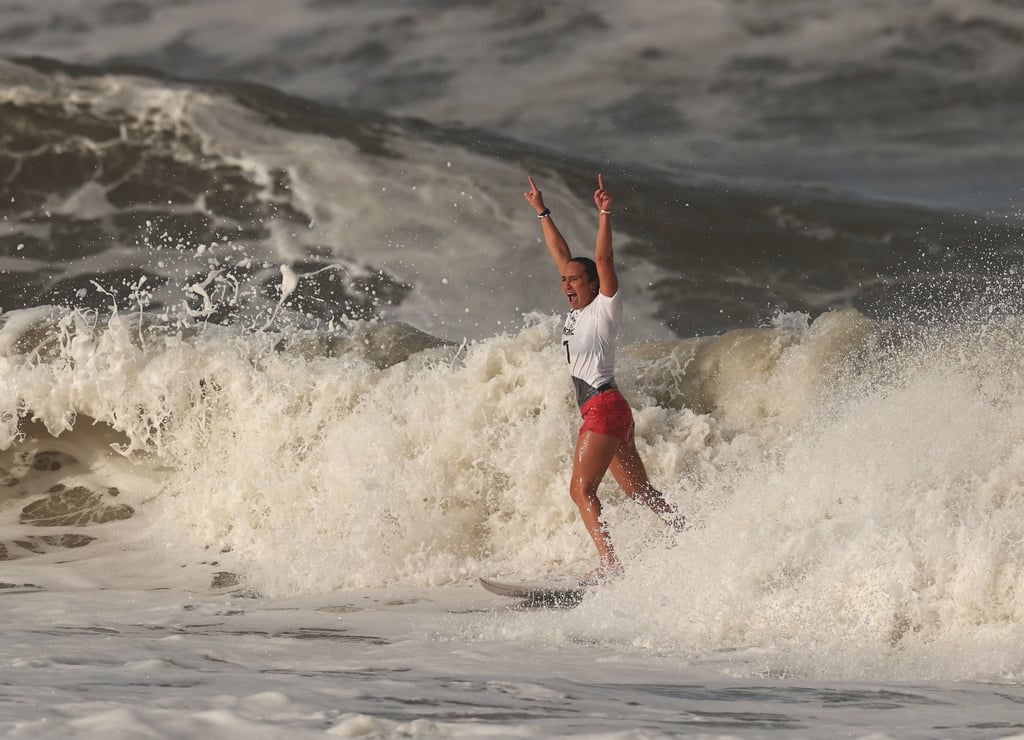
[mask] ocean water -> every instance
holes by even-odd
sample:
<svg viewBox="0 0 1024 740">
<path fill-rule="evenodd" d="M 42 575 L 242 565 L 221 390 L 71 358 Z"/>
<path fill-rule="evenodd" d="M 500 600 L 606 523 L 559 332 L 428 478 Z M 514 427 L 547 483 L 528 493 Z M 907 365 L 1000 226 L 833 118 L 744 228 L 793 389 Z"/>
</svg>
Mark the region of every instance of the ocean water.
<svg viewBox="0 0 1024 740">
<path fill-rule="evenodd" d="M 0 3 L 0 605 L 0 733 L 29 738 L 451 736 L 992 738 L 1024 735 L 1024 331 L 1021 196 L 1024 6 L 1013 0 L 632 3 L 186 2 L 64 3 Z M 676 535 L 607 482 L 600 492 L 627 577 L 588 592 L 576 609 L 533 609 L 482 591 L 477 577 L 567 582 L 594 565 L 594 552 L 566 491 L 577 418 L 557 342 L 565 300 L 523 192 L 533 174 L 574 250 L 593 248 L 592 191 L 600 171 L 615 196 L 616 251 L 627 306 L 617 376 L 637 418 L 638 446 L 653 480 L 693 525 Z"/>
</svg>

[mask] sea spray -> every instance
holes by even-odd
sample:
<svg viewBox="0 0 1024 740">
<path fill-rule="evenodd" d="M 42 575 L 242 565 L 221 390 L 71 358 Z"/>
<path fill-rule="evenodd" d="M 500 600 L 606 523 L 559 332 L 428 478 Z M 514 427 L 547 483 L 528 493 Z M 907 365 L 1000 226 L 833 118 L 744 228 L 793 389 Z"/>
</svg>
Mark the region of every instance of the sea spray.
<svg viewBox="0 0 1024 740">
<path fill-rule="evenodd" d="M 558 318 L 537 316 L 516 332 L 456 347 L 394 325 L 359 323 L 338 334 L 249 332 L 213 324 L 187 333 L 139 323 L 133 316 L 41 309 L 6 314 L 0 335 L 6 395 L 7 525 L 7 557 L 33 557 L 18 541 L 41 551 L 116 543 L 120 515 L 145 524 L 152 545 L 190 543 L 195 552 L 221 553 L 247 587 L 268 595 L 320 593 L 346 588 L 471 582 L 479 574 L 566 578 L 592 565 L 593 551 L 566 491 L 577 421 L 557 344 Z M 608 480 L 601 487 L 608 521 L 629 577 L 597 594 L 566 619 L 594 639 L 629 642 L 704 655 L 739 650 L 750 670 L 814 676 L 923 675 L 987 670 L 1001 645 L 1020 636 L 1020 562 L 1024 561 L 1023 407 L 1018 323 L 1010 317 L 979 332 L 972 327 L 933 327 L 900 333 L 849 312 L 824 315 L 805 327 L 792 323 L 655 348 L 646 344 L 626 346 L 620 369 L 622 385 L 636 410 L 637 442 L 653 480 L 690 519 L 693 528 L 676 537 Z"/>
<path fill-rule="evenodd" d="M 140 326 L 135 317 L 53 309 L 10 313 L 2 335 L 6 378 L 19 389 L 4 413 L 10 449 L 26 443 L 30 421 L 36 446 L 94 430 L 107 455 L 120 456 L 149 481 L 146 494 L 126 495 L 167 539 L 230 552 L 247 582 L 262 593 L 284 594 L 399 583 L 423 585 L 464 581 L 481 572 L 527 575 L 570 575 L 589 565 L 593 552 L 567 493 L 572 443 L 579 422 L 557 346 L 558 318 L 535 315 L 519 331 L 456 347 L 399 325 L 355 321 L 337 332 L 254 332 L 211 324 L 183 332 L 158 321 Z M 675 346 L 627 345 L 620 380 L 637 411 L 637 441 L 655 482 L 697 522 L 728 500 L 713 481 L 738 480 L 799 427 L 815 397 L 863 347 L 870 323 L 853 312 L 823 317 L 806 329 L 766 327 L 701 341 L 698 363 L 687 362 L 695 341 L 681 339 Z M 610 478 L 600 492 L 624 555 L 640 552 L 648 532 L 662 532 L 662 525 L 623 497 Z"/>
<path fill-rule="evenodd" d="M 747 454 L 725 465 L 731 443 L 719 447 L 714 476 L 705 476 L 691 501 L 698 507 L 700 524 L 664 549 L 648 546 L 629 566 L 627 579 L 600 594 L 571 617 L 577 628 L 595 639 L 648 645 L 708 657 L 729 653 L 745 670 L 772 675 L 861 679 L 866 677 L 964 679 L 1000 674 L 1012 680 L 1024 666 L 1003 648 L 1022 639 L 1024 538 L 1024 405 L 1019 319 L 1008 319 L 979 334 L 974 326 L 908 331 L 899 343 L 885 343 L 858 374 L 830 387 L 828 398 L 814 405 L 787 434 L 763 438 L 762 454 Z"/>
</svg>

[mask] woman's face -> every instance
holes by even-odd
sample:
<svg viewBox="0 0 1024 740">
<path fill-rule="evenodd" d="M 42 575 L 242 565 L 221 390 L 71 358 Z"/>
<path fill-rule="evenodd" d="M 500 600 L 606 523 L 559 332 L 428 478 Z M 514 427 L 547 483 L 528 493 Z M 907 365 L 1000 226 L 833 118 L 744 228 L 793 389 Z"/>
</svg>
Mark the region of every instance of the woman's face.
<svg viewBox="0 0 1024 740">
<path fill-rule="evenodd" d="M 578 262 L 568 262 L 563 270 L 561 280 L 563 292 L 567 296 L 571 309 L 581 309 L 593 301 L 598 292 L 597 284 L 588 277 L 585 265 Z"/>
</svg>

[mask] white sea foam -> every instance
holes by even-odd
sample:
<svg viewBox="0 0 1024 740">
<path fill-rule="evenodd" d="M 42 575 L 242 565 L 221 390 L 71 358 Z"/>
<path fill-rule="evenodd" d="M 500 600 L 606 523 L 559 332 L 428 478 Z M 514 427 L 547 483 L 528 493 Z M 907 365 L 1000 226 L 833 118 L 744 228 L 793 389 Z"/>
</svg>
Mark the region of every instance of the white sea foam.
<svg viewBox="0 0 1024 740">
<path fill-rule="evenodd" d="M 864 678 L 881 675 L 903 680 L 973 678 L 1018 680 L 1022 665 L 1007 647 L 1023 639 L 1020 573 L 1024 497 L 1021 444 L 1024 434 L 1020 356 L 1016 322 L 975 334 L 976 328 L 946 335 L 938 347 L 906 348 L 882 367 L 867 367 L 861 377 L 827 389 L 830 397 L 796 424 L 782 423 L 771 444 L 734 466 L 724 466 L 720 447 L 715 479 L 706 479 L 698 495 L 701 526 L 670 549 L 645 551 L 629 578 L 572 615 L 589 637 L 704 654 L 710 647 L 747 651 L 748 668 L 767 674 Z"/>
<path fill-rule="evenodd" d="M 656 519 L 605 483 L 606 513 L 631 577 L 577 612 L 591 635 L 616 640 L 626 633 L 662 648 L 704 652 L 756 644 L 769 652 L 760 668 L 818 676 L 1015 675 L 1016 664 L 988 658 L 1018 636 L 1019 487 L 1019 443 L 1024 427 L 1013 331 L 992 328 L 981 338 L 951 332 L 937 348 L 879 349 L 882 330 L 852 312 L 824 316 L 809 327 L 738 332 L 704 342 L 683 340 L 663 356 L 663 370 L 644 359 L 651 346 L 630 346 L 624 354 L 623 386 L 637 406 L 638 444 L 652 477 L 695 526 L 671 544 Z M 57 322 L 57 346 L 45 341 L 29 354 L 7 353 L 5 376 L 19 392 L 4 416 L 13 423 L 24 408 L 38 424 L 7 430 L 10 451 L 60 449 L 91 471 L 94 486 L 115 485 L 152 537 L 224 553 L 252 588 L 278 596 L 400 584 L 422 586 L 469 582 L 480 572 L 562 578 L 584 569 L 594 554 L 565 491 L 575 417 L 553 340 L 558 322 L 544 318 L 518 332 L 462 347 L 428 349 L 385 368 L 352 350 L 333 357 L 280 348 L 272 335 L 241 335 L 212 327 L 194 336 L 137 336 L 133 321 L 119 317 L 104 326 L 69 313 Z M 61 476 L 41 472 L 35 489 L 25 475 L 23 500 L 45 494 L 42 483 Z M 23 315 L 14 314 L 4 333 L 31 336 Z M 964 661 L 969 648 L 983 659 Z"/>
<path fill-rule="evenodd" d="M 90 254 L 89 260 L 64 262 L 65 278 L 98 274 L 98 290 L 108 272 L 117 276 L 125 249 L 141 253 L 145 270 L 168 279 L 166 286 L 151 285 L 142 292 L 170 307 L 170 314 L 189 296 L 200 303 L 187 313 L 200 318 L 229 303 L 244 311 L 264 311 L 252 324 L 263 327 L 301 282 L 323 271 L 297 271 L 292 265 L 312 258 L 330 262 L 341 280 L 365 279 L 378 269 L 415 288 L 398 306 L 380 298 L 375 305 L 384 318 L 401 321 L 450 341 L 483 338 L 517 326 L 527 312 L 564 308 L 557 289 L 558 273 L 551 263 L 537 223 L 522 196 L 530 174 L 536 174 L 574 254 L 593 254 L 596 225 L 592 204 L 583 203 L 560 178 L 529 172 L 521 166 L 470 152 L 458 145 L 392 138 L 386 141 L 399 157 L 369 156 L 348 140 L 276 129 L 250 110 L 218 95 L 133 77 L 112 77 L 40 90 L 27 81 L 6 91 L 19 104 L 65 104 L 66 97 L 86 101 L 98 111 L 124 110 L 141 122 L 137 137 L 169 135 L 184 142 L 200 141 L 196 152 L 179 143 L 162 156 L 181 158 L 202 170 L 208 157 L 242 173 L 272 212 L 274 182 L 287 172 L 287 205 L 312 217 L 308 224 L 276 215 L 260 225 L 270 233 L 264 241 L 230 234 L 249 226 L 225 220 L 221 241 L 180 243 L 181 236 L 150 220 L 136 242 Z M 628 296 L 629 321 L 624 338 L 665 337 L 669 332 L 654 318 L 655 305 L 647 290 L 657 273 L 645 260 L 630 254 L 630 234 L 616 234 L 623 290 Z M 265 307 L 252 290 L 242 295 L 230 268 L 253 265 L 282 271 L 278 300 Z M 53 213 L 74 212 L 81 217 L 114 211 L 99 184 L 70 192 L 65 200 L 51 195 Z M 191 207 L 158 204 L 160 216 L 189 215 Z M 211 210 L 195 204 L 205 218 L 216 219 Z M 18 255 L 20 270 L 33 253 Z M 197 274 L 202 277 L 182 285 L 183 278 Z"/>
<path fill-rule="evenodd" d="M 556 344 L 558 319 L 539 317 L 517 332 L 474 343 L 377 356 L 372 325 L 347 344 L 211 327 L 197 333 L 168 335 L 122 315 L 104 323 L 87 314 L 36 310 L 5 315 L 2 377 L 13 392 L 2 412 L 8 427 L 2 528 L 4 600 L 14 611 L 8 645 L 32 644 L 32 658 L 13 648 L 6 669 L 30 672 L 34 686 L 58 692 L 79 709 L 51 702 L 43 715 L 58 731 L 92 737 L 117 727 L 178 726 L 183 733 L 356 731 L 444 733 L 563 733 L 550 693 L 572 682 L 574 710 L 596 718 L 611 696 L 637 695 L 628 720 L 591 720 L 592 731 L 634 728 L 668 710 L 681 723 L 721 711 L 740 711 L 740 685 L 778 692 L 786 722 L 758 725 L 766 737 L 807 715 L 806 692 L 888 692 L 883 681 L 1015 681 L 1022 670 L 1011 647 L 1019 643 L 1022 409 L 1016 323 L 991 323 L 984 331 L 944 329 L 910 341 L 851 312 L 707 340 L 683 340 L 651 360 L 653 344 L 623 348 L 623 387 L 637 408 L 638 443 L 652 477 L 694 525 L 677 538 L 608 483 L 602 489 L 609 525 L 628 569 L 625 581 L 599 589 L 572 612 L 474 612 L 495 598 L 469 588 L 478 574 L 564 579 L 593 563 L 592 548 L 565 491 L 575 417 Z M 70 513 L 100 519 L 116 505 L 131 506 L 131 517 L 92 524 L 32 519 L 30 503 L 60 497 L 55 487 L 96 491 L 99 498 Z M 918 683 L 894 703 L 908 708 L 937 695 L 967 718 L 962 698 Z M 457 687 L 475 686 L 484 704 L 449 725 Z M 978 687 L 987 716 L 1007 716 L 997 692 Z M 13 729 L 39 737 L 40 720 L 15 711 Z M 518 721 L 488 719 L 499 706 L 533 708 Z M 544 653 L 562 668 L 539 679 L 530 666 Z M 618 666 L 615 687 L 592 665 L 595 655 Z M 152 709 L 125 703 L 124 695 L 160 697 Z M 504 666 L 501 687 L 480 663 L 495 659 Z M 420 712 L 395 710 L 430 687 Z M 698 697 L 683 687 L 693 682 L 712 687 Z M 81 686 L 109 686 L 86 697 Z M 703 409 L 687 407 L 690 389 Z"/>
<path fill-rule="evenodd" d="M 882 325 L 853 311 L 785 316 L 769 327 L 671 340 L 644 289 L 666 276 L 630 254 L 630 233 L 617 233 L 630 315 L 618 379 L 636 411 L 638 444 L 653 479 L 694 525 L 677 538 L 608 482 L 600 491 L 628 578 L 593 591 L 575 611 L 518 610 L 474 587 L 477 574 L 566 579 L 593 565 L 593 548 L 565 491 L 577 418 L 555 342 L 561 303 L 535 221 L 520 199 L 531 162 L 509 163 L 464 150 L 465 130 L 420 136 L 391 119 L 370 138 L 397 156 L 371 156 L 346 135 L 319 136 L 289 105 L 288 133 L 221 92 L 124 75 L 69 78 L 1 63 L 7 83 L 0 98 L 40 116 L 49 104 L 126 110 L 142 118 L 146 155 L 226 168 L 227 186 L 252 184 L 263 206 L 280 194 L 302 219 L 265 210 L 270 239 L 182 239 L 151 221 L 138 240 L 77 260 L 92 230 L 59 262 L 44 252 L 52 222 L 26 210 L 0 266 L 14 273 L 95 278 L 109 311 L 127 252 L 152 255 L 145 279 L 176 278 L 162 288 L 131 275 L 136 290 L 113 318 L 45 307 L 2 314 L 0 330 L 0 592 L 6 621 L 0 640 L 0 732 L 9 737 L 555 736 L 620 737 L 912 737 L 1020 731 L 1022 405 L 1019 326 L 1010 307 L 963 323 L 940 299 L 933 329 Z M 73 61 L 140 60 L 184 75 L 269 81 L 294 94 L 472 124 L 556 147 L 536 160 L 551 168 L 563 146 L 572 171 L 582 158 L 642 162 L 693 179 L 692 162 L 721 174 L 834 182 L 917 199 L 1005 205 L 1020 193 L 1011 88 L 1020 14 L 1002 0 L 893 3 L 590 3 L 432 8 L 373 3 L 116 3 L 68 10 L 60 0 L 0 8 L 6 54 L 45 54 Z M 351 283 L 382 268 L 417 289 L 396 308 L 378 300 L 384 322 L 332 322 L 307 333 L 272 312 L 324 269 Z M 594 227 L 584 185 L 544 173 L 538 180 L 575 250 L 590 250 Z M 40 212 L 96 220 L 135 215 L 135 204 L 112 208 L 105 184 L 51 192 Z M 785 208 L 764 223 L 834 241 L 857 236 Z M 203 324 L 220 302 L 260 308 L 229 327 Z M 837 290 L 814 305 L 849 305 L 856 291 L 826 278 L 802 295 Z M 258 270 L 264 294 L 242 295 L 232 268 Z M 167 214 L 209 216 L 199 177 L 195 203 L 168 205 Z M 981 266 L 988 296 L 1020 282 Z M 949 86 L 1000 104 L 958 107 Z M 746 221 L 745 205 L 698 224 Z M 142 312 L 150 289 L 165 301 L 159 316 Z M 735 276 L 749 300 L 761 277 Z M 691 236 L 685 249 L 729 249 Z M 907 242 L 941 253 L 948 239 Z"/>
</svg>

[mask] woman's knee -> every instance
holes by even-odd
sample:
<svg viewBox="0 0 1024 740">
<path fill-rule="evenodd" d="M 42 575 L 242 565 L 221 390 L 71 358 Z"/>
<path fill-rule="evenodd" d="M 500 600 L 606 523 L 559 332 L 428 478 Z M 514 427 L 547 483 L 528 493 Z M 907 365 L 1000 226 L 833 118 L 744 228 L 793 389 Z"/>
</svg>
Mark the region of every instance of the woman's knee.
<svg viewBox="0 0 1024 740">
<path fill-rule="evenodd" d="M 638 460 L 627 459 L 618 459 L 611 468 L 615 479 L 624 493 L 634 499 L 643 496 L 649 491 L 653 489 L 642 463 L 637 464 Z"/>
<path fill-rule="evenodd" d="M 648 480 L 644 479 L 640 480 L 631 480 L 627 481 L 626 486 L 622 486 L 625 493 L 632 499 L 642 503 L 646 503 L 653 499 L 660 497 L 660 493 L 654 488 Z"/>
<path fill-rule="evenodd" d="M 591 506 L 598 501 L 597 494 L 597 485 L 585 479 L 574 479 L 570 485 L 570 495 L 574 503 L 579 507 Z"/>
</svg>

